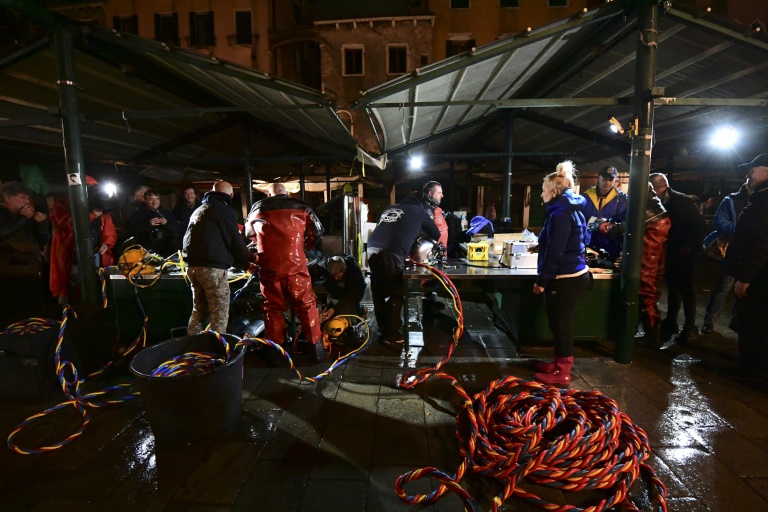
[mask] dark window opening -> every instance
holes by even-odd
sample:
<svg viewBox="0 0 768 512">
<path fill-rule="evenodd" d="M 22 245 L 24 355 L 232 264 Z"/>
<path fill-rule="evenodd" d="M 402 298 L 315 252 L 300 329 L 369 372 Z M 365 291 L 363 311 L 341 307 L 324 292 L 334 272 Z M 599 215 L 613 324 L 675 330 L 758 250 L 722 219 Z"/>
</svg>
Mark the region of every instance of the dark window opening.
<svg viewBox="0 0 768 512">
<path fill-rule="evenodd" d="M 470 6 L 470 0 L 451 0 L 450 4 L 450 8 L 453 9 L 468 9 Z"/>
<path fill-rule="evenodd" d="M 235 44 L 249 45 L 253 44 L 252 21 L 252 13 L 249 9 L 248 11 L 237 11 L 235 14 L 236 29 L 235 40 Z"/>
<path fill-rule="evenodd" d="M 548 0 L 548 7 L 568 7 L 568 0 Z"/>
<path fill-rule="evenodd" d="M 475 39 L 470 39 L 468 40 L 450 40 L 446 41 L 446 57 L 448 57 L 462 53 L 467 51 L 474 47 L 475 47 Z"/>
<path fill-rule="evenodd" d="M 518 8 L 519 6 L 519 0 L 500 0 L 500 7 L 505 8 Z"/>
<path fill-rule="evenodd" d="M 204 13 L 196 12 L 189 12 L 190 30 L 189 43 L 190 47 L 200 47 L 215 46 L 214 23 L 214 14 L 212 10 Z"/>
<path fill-rule="evenodd" d="M 402 74 L 407 72 L 407 55 L 408 51 L 407 47 L 395 46 L 388 47 L 388 74 Z"/>
<path fill-rule="evenodd" d="M 113 28 L 119 32 L 137 35 L 139 34 L 138 27 L 138 15 L 134 15 L 130 16 L 113 16 Z"/>
<path fill-rule="evenodd" d="M 179 46 L 179 34 L 178 13 L 173 13 L 171 14 L 155 14 L 155 39 L 164 43 Z"/>
<path fill-rule="evenodd" d="M 364 75 L 363 66 L 363 48 L 344 48 L 344 64 L 343 75 Z"/>
</svg>

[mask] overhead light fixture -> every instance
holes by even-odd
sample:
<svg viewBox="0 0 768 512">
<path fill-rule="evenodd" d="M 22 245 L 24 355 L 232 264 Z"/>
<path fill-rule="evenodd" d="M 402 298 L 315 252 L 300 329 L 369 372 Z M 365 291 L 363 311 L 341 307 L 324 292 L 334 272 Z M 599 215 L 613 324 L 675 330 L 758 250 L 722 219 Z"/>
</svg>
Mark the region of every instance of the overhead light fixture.
<svg viewBox="0 0 768 512">
<path fill-rule="evenodd" d="M 103 187 L 104 191 L 105 192 L 107 196 L 111 198 L 116 196 L 117 192 L 117 186 L 113 183 L 105 183 Z"/>
<path fill-rule="evenodd" d="M 423 165 L 423 158 L 420 156 L 416 155 L 411 157 L 410 162 L 410 168 L 413 170 L 418 170 L 422 169 Z"/>
<path fill-rule="evenodd" d="M 619 134 L 624 134 L 624 130 L 621 124 L 616 118 L 612 116 L 612 117 L 609 118 L 610 128 L 612 132 Z"/>
<path fill-rule="evenodd" d="M 710 144 L 721 149 L 730 149 L 735 145 L 739 138 L 740 134 L 733 126 L 726 126 L 717 129 L 710 140 Z"/>
<path fill-rule="evenodd" d="M 611 132 L 612 131 L 617 134 L 622 135 L 626 132 L 629 137 L 637 137 L 639 132 L 639 122 L 638 118 L 635 118 L 634 121 L 630 121 L 626 131 L 622 126 L 620 122 L 614 117 L 610 117 L 609 120 Z"/>
</svg>

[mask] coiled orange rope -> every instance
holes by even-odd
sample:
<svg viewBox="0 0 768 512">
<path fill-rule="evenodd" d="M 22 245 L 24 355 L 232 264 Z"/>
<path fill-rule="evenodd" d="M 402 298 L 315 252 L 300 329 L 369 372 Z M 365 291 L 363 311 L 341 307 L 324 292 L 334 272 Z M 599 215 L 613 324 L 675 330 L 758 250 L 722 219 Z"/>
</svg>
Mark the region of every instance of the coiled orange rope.
<svg viewBox="0 0 768 512">
<path fill-rule="evenodd" d="M 467 510 L 475 510 L 472 499 L 460 483 L 467 471 L 495 480 L 502 485 L 503 491 L 492 499 L 492 510 L 496 512 L 509 497 L 517 497 L 546 510 L 599 512 L 618 506 L 632 510 L 639 510 L 628 499 L 628 490 L 642 473 L 649 485 L 649 491 L 659 510 L 666 511 L 666 488 L 646 461 L 652 453 L 646 433 L 619 409 L 615 401 L 597 391 L 562 390 L 510 376 L 492 381 L 485 390 L 470 396 L 452 375 L 438 371 L 448 360 L 463 331 L 463 322 L 459 322 L 449 354 L 434 367 L 411 372 L 403 377 L 399 385 L 404 388 L 412 388 L 432 377 L 447 380 L 464 400 L 457 418 L 455 436 L 459 442 L 461 462 L 453 476 L 431 467 L 410 471 L 400 476 L 395 483 L 395 492 L 407 504 L 434 503 L 448 491 L 456 493 Z M 521 487 L 526 479 L 537 484 L 573 492 L 600 488 L 609 494 L 597 503 L 582 508 L 549 502 Z M 440 485 L 430 494 L 410 495 L 402 488 L 408 483 L 426 477 L 434 478 Z M 416 264 L 430 270 L 450 292 L 459 316 L 463 318 L 458 294 L 447 276 L 438 270 L 423 264 Z"/>
</svg>

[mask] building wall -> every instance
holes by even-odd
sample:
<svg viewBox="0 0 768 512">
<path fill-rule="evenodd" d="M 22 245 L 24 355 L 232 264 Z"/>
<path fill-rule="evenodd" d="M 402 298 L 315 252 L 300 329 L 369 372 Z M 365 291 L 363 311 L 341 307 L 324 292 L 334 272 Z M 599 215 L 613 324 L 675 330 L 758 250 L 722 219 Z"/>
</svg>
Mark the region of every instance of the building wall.
<svg viewBox="0 0 768 512">
<path fill-rule="evenodd" d="M 587 7 L 587 0 L 568 0 L 568 7 L 547 7 L 547 0 L 519 0 L 519 8 L 501 8 L 499 0 L 470 0 L 470 7 L 466 9 L 450 9 L 451 0 L 432 0 L 428 5 L 435 18 L 433 53 L 436 61 L 446 58 L 446 41 L 453 38 L 474 40 L 476 46 L 487 44 L 503 36 L 523 31 L 528 27 L 539 27 L 551 22 L 574 14 Z"/>
<path fill-rule="evenodd" d="M 142 0 L 112 0 L 105 3 L 106 26 L 114 28 L 113 21 L 114 16 L 128 17 L 134 15 L 138 16 L 139 35 L 148 38 L 155 38 L 155 14 L 165 14 L 178 13 L 180 47 L 189 48 L 190 25 L 188 13 L 214 11 L 215 46 L 204 48 L 190 48 L 201 53 L 210 54 L 238 64 L 270 72 L 269 47 L 270 0 L 156 0 L 151 2 Z M 235 12 L 241 10 L 252 10 L 252 33 L 255 34 L 252 45 L 237 45 L 228 36 L 235 34 Z"/>
<path fill-rule="evenodd" d="M 322 42 L 320 46 L 322 78 L 322 88 L 329 97 L 338 102 L 340 108 L 346 111 L 351 101 L 359 97 L 361 92 L 382 84 L 406 73 L 390 74 L 388 67 L 389 46 L 407 46 L 407 57 L 406 74 L 421 66 L 422 58 L 429 63 L 433 62 L 433 16 L 400 17 L 353 20 L 339 20 L 324 22 L 316 22 L 316 30 Z M 363 75 L 344 76 L 344 46 L 363 47 Z M 362 111 L 351 111 L 354 121 L 355 133 L 363 147 L 371 151 L 379 152 Z M 349 115 L 345 113 L 341 117 L 343 121 L 349 122 Z"/>
</svg>

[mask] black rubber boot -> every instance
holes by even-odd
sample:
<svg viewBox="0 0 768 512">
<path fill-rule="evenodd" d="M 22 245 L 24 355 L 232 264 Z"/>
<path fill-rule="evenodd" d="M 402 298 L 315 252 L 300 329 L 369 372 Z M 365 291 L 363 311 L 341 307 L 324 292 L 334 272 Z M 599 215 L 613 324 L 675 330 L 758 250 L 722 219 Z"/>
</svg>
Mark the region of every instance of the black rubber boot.
<svg viewBox="0 0 768 512">
<path fill-rule="evenodd" d="M 661 322 L 660 331 L 660 336 L 661 340 L 666 341 L 670 340 L 673 336 L 679 332 L 679 327 L 676 321 L 673 321 L 667 318 Z"/>
</svg>

